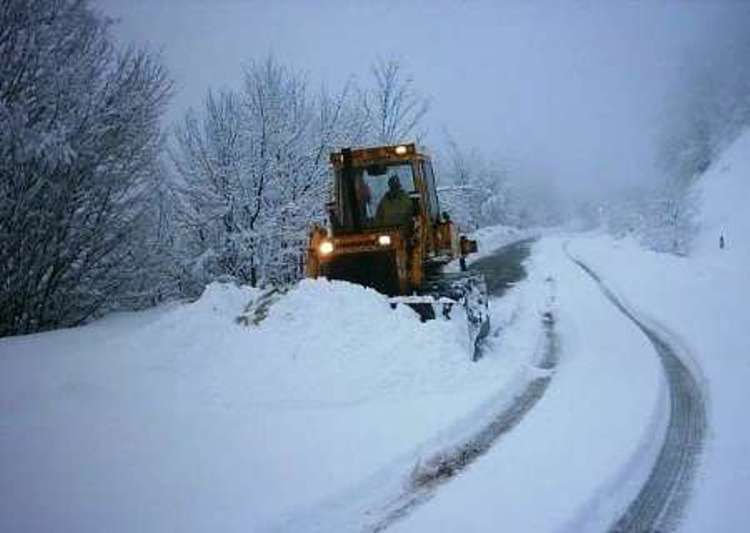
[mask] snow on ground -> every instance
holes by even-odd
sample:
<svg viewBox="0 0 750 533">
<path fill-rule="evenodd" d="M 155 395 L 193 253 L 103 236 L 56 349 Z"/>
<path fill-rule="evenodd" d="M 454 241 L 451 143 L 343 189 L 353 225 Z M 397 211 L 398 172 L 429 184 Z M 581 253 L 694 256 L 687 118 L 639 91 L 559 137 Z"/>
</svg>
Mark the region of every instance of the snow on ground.
<svg viewBox="0 0 750 533">
<path fill-rule="evenodd" d="M 273 306 L 266 320 L 256 327 L 240 326 L 233 321 L 256 292 L 228 285 L 212 284 L 197 302 L 138 313 L 116 315 L 84 327 L 0 340 L 0 531 L 38 531 L 54 529 L 77 531 L 257 531 L 277 527 L 327 502 L 366 488 L 369 480 L 383 475 L 399 484 L 423 455 L 441 448 L 471 428 L 471 417 L 479 417 L 508 385 L 522 380 L 526 361 L 532 357 L 546 288 L 541 282 L 523 298 L 516 296 L 497 306 L 495 326 L 518 326 L 493 340 L 493 348 L 480 363 L 471 363 L 462 319 L 422 323 L 407 306 L 392 310 L 382 295 L 346 282 L 304 281 Z"/>
<path fill-rule="evenodd" d="M 709 401 L 709 440 L 695 492 L 681 529 L 693 532 L 711 531 L 734 532 L 747 531 L 750 520 L 747 498 L 750 493 L 750 433 L 747 411 L 750 400 L 750 313 L 747 308 L 750 295 L 750 216 L 745 205 L 750 194 L 750 131 L 736 142 L 702 178 L 698 190 L 702 203 L 702 230 L 694 253 L 688 258 L 646 252 L 631 240 L 614 241 L 601 237 L 575 239 L 570 248 L 605 276 L 606 281 L 638 311 L 677 334 L 678 340 L 689 351 L 693 365 L 703 379 Z M 725 234 L 727 247 L 719 250 L 719 236 Z"/>
<path fill-rule="evenodd" d="M 642 485 L 662 441 L 668 403 L 663 376 L 655 353 L 642 334 L 599 295 L 593 283 L 560 253 L 564 247 L 593 267 L 625 303 L 648 322 L 661 325 L 673 334 L 687 365 L 702 383 L 709 402 L 709 443 L 679 530 L 745 532 L 750 519 L 746 498 L 750 491 L 750 435 L 746 421 L 750 372 L 747 301 L 750 294 L 750 237 L 750 219 L 745 204 L 750 195 L 750 135 L 749 131 L 704 175 L 696 191 L 701 200 L 702 229 L 691 257 L 683 258 L 646 251 L 632 240 L 615 241 L 601 234 L 548 237 L 535 246 L 533 264 L 542 264 L 558 282 L 559 329 L 562 345 L 560 365 L 547 393 L 519 426 L 462 475 L 443 488 L 432 500 L 391 529 L 395 531 L 424 531 L 445 530 L 496 531 L 498 527 L 511 531 L 603 531 L 612 525 Z M 724 234 L 727 248 L 719 250 L 719 236 Z"/>
<path fill-rule="evenodd" d="M 575 239 L 570 249 L 603 275 L 605 282 L 639 314 L 673 332 L 691 360 L 685 361 L 703 383 L 708 401 L 709 438 L 695 490 L 681 529 L 685 531 L 746 531 L 750 516 L 747 506 L 747 496 L 750 492 L 750 432 L 747 427 L 748 384 L 750 380 L 747 298 L 750 294 L 747 273 L 733 267 L 725 268 L 712 257 L 692 257 L 688 259 L 644 251 L 635 243 L 629 240 L 612 242 L 606 236 Z"/>
<path fill-rule="evenodd" d="M 750 194 L 750 134 L 741 138 L 701 180 L 703 228 L 694 256 L 683 258 L 647 252 L 633 242 L 594 234 L 544 237 L 534 247 L 526 279 L 492 304 L 493 333 L 484 360 L 471 364 L 461 319 L 423 323 L 407 308 L 392 310 L 378 293 L 342 282 L 304 281 L 273 306 L 266 321 L 254 328 L 233 321 L 256 292 L 223 284 L 211 284 L 198 302 L 112 316 L 85 327 L 0 340 L 0 531 L 267 531 L 355 531 L 378 521 L 378 510 L 403 488 L 412 468 L 437 451 L 449 449 L 508 403 L 538 371 L 533 367 L 541 336 L 540 317 L 552 304 L 560 343 L 559 361 L 546 392 L 521 423 L 458 476 L 438 488 L 431 499 L 392 526 L 395 531 L 560 531 L 599 531 L 610 525 L 641 487 L 660 445 L 668 406 L 660 363 L 645 337 L 605 299 L 596 286 L 563 252 L 564 246 L 599 272 L 607 283 L 637 314 L 674 332 L 709 398 L 709 441 L 682 527 L 686 531 L 744 531 L 750 521 L 745 498 L 750 492 L 750 433 L 745 422 L 750 372 L 747 302 L 750 218 L 743 206 Z M 479 234 L 482 252 L 521 236 L 502 227 Z M 728 247 L 717 249 L 721 232 Z"/>
<path fill-rule="evenodd" d="M 702 230 L 697 240 L 695 256 L 705 263 L 711 263 L 720 268 L 727 268 L 733 265 L 743 268 L 747 265 L 745 261 L 750 254 L 750 218 L 747 214 L 747 203 L 750 198 L 750 130 L 736 141 L 706 173 L 698 183 L 698 195 L 700 202 L 700 219 Z M 719 238 L 721 234 L 725 236 L 727 247 L 724 255 L 716 254 Z"/>
<path fill-rule="evenodd" d="M 564 238 L 548 238 L 536 244 L 529 268 L 534 275 L 553 279 L 557 288 L 556 309 L 556 326 L 561 348 L 558 365 L 547 392 L 520 424 L 466 471 L 439 491 L 432 500 L 393 527 L 393 531 L 496 531 L 499 524 L 509 531 L 556 531 L 566 527 L 571 531 L 600 531 L 625 507 L 647 475 L 658 448 L 654 436 L 666 416 L 665 382 L 650 345 L 640 332 L 609 303 L 584 273 L 566 257 L 563 251 Z"/>
</svg>

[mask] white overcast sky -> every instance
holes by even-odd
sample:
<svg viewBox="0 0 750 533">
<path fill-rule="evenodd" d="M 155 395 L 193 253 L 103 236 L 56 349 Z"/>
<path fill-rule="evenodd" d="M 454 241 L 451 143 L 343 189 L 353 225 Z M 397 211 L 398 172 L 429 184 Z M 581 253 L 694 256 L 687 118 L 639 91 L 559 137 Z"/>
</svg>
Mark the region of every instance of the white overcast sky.
<svg viewBox="0 0 750 533">
<path fill-rule="evenodd" d="M 519 163 L 530 177 L 546 177 L 559 187 L 592 191 L 605 183 L 618 186 L 649 177 L 654 133 L 666 103 L 674 94 L 691 55 L 697 57 L 748 21 L 750 2 L 680 1 L 512 2 L 508 1 L 314 2 L 227 0 L 93 0 L 104 13 L 119 19 L 114 32 L 123 41 L 160 49 L 178 89 L 170 111 L 170 120 L 178 119 L 189 106 L 199 108 L 209 87 L 239 87 L 243 63 L 273 54 L 280 61 L 307 72 L 311 83 L 338 87 L 351 75 L 366 84 L 370 64 L 378 57 L 400 57 L 424 94 L 433 101 L 428 123 L 432 143 L 440 143 L 444 129 L 465 146 L 477 146 L 489 156 Z"/>
</svg>

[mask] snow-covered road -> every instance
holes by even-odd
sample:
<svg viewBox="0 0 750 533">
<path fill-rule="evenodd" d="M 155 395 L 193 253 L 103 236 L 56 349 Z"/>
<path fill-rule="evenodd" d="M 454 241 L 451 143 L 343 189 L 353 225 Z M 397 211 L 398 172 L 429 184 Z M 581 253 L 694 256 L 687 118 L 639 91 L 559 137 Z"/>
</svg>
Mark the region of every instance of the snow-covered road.
<svg viewBox="0 0 750 533">
<path fill-rule="evenodd" d="M 430 457 L 426 457 L 411 471 L 406 490 L 376 512 L 376 520 L 364 529 L 375 532 L 384 531 L 397 521 L 402 519 L 431 497 L 440 486 L 459 474 L 492 447 L 497 440 L 514 429 L 543 396 L 551 380 L 558 358 L 558 345 L 553 311 L 550 306 L 540 316 L 543 332 L 532 365 L 538 371 L 528 375 L 523 386 L 509 404 L 496 410 L 483 424 L 475 422 L 476 430 L 461 442 L 456 443 L 449 449 L 440 450 Z M 510 288 L 527 276 L 522 262 L 528 257 L 533 239 L 526 239 L 505 245 L 473 263 L 472 269 L 485 274 L 490 294 L 495 298 L 494 303 Z M 495 336 L 500 336 L 503 327 L 495 327 Z"/>
<path fill-rule="evenodd" d="M 434 493 L 432 498 L 393 526 L 392 531 L 464 530 L 475 531 L 495 531 L 499 524 L 511 531 L 600 531 L 612 525 L 626 510 L 648 478 L 661 448 L 669 418 L 668 386 L 655 351 L 643 333 L 606 298 L 587 274 L 566 257 L 560 238 L 545 238 L 536 245 L 528 267 L 531 273 L 541 274 L 555 286 L 556 299 L 554 309 L 559 346 L 559 363 L 545 393 L 512 432 L 503 435 L 490 450 L 460 475 Z"/>
<path fill-rule="evenodd" d="M 657 459 L 646 482 L 637 496 L 630 504 L 625 512 L 612 526 L 615 531 L 639 532 L 644 531 L 671 531 L 677 526 L 688 498 L 707 431 L 707 419 L 704 392 L 687 363 L 693 359 L 681 353 L 680 345 L 670 340 L 674 337 L 663 325 L 654 324 L 647 326 L 644 318 L 637 317 L 606 285 L 598 274 L 584 262 L 567 253 L 569 257 L 594 279 L 607 297 L 621 312 L 637 325 L 648 339 L 661 359 L 665 375 L 669 384 L 670 414 L 665 439 Z"/>
</svg>

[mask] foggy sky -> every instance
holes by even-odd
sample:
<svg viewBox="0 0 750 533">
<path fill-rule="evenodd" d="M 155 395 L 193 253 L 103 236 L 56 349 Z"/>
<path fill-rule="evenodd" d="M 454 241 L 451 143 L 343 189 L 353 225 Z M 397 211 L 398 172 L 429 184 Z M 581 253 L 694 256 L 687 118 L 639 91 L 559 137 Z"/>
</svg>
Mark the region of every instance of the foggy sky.
<svg viewBox="0 0 750 533">
<path fill-rule="evenodd" d="M 114 33 L 123 41 L 160 48 L 177 88 L 168 119 L 177 120 L 189 106 L 199 108 L 208 88 L 239 87 L 243 64 L 272 54 L 280 61 L 307 72 L 313 87 L 322 82 L 336 89 L 352 76 L 364 85 L 369 81 L 369 65 L 379 57 L 399 57 L 411 72 L 419 89 L 431 99 L 428 143 L 441 144 L 446 130 L 463 146 L 480 148 L 488 157 L 500 159 L 525 179 L 538 180 L 572 196 L 595 196 L 658 177 L 652 165 L 657 134 L 670 100 L 679 95 L 692 54 L 698 61 L 705 50 L 731 39 L 732 32 L 750 31 L 750 4 L 739 2 L 548 2 L 538 3 L 465 1 L 461 2 L 284 2 L 169 0 L 95 0 L 102 12 L 120 19 Z"/>
</svg>

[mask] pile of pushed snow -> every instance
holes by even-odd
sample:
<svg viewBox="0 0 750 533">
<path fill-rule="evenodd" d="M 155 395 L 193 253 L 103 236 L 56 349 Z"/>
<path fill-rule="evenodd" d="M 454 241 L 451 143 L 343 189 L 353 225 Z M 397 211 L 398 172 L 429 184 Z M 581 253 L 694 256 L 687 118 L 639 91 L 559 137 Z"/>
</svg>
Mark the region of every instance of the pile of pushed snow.
<svg viewBox="0 0 750 533">
<path fill-rule="evenodd" d="M 241 312 L 250 300 L 258 295 L 259 290 L 246 286 L 238 286 L 226 283 L 213 282 L 206 286 L 200 298 L 186 307 L 191 313 L 204 314 L 214 314 L 220 316 L 232 315 L 236 316 Z"/>
<path fill-rule="evenodd" d="M 701 231 L 696 243 L 696 252 L 701 255 L 714 254 L 718 249 L 720 235 L 724 235 L 726 246 L 724 252 L 731 255 L 736 254 L 750 255 L 750 214 L 747 208 L 747 202 L 750 197 L 750 129 L 741 136 L 723 153 L 721 158 L 703 175 L 697 186 L 697 191 L 700 198 L 700 217 Z"/>
<path fill-rule="evenodd" d="M 264 327 L 278 327 L 293 326 L 305 328 L 309 324 L 315 332 L 328 334 L 334 331 L 346 335 L 350 332 L 365 334 L 371 325 L 364 319 L 376 315 L 392 316 L 390 306 L 386 298 L 375 290 L 343 281 L 320 279 L 304 279 L 282 299 L 271 308 Z M 407 307 L 400 307 L 396 309 L 398 321 L 412 321 L 416 315 Z M 340 323 L 330 324 L 337 318 L 342 319 Z"/>
<path fill-rule="evenodd" d="M 259 294 L 259 290 L 226 283 L 211 283 L 197 301 L 165 309 L 122 335 L 111 330 L 108 341 L 110 353 L 128 353 L 128 364 L 150 367 L 155 364 L 175 377 L 188 375 L 197 395 L 210 394 L 212 401 L 258 405 L 326 405 L 363 401 L 368 399 L 438 392 L 449 393 L 490 382 L 507 369 L 502 365 L 493 366 L 492 371 L 479 373 L 470 359 L 466 321 L 461 308 L 454 309 L 452 320 L 420 321 L 418 315 L 407 306 L 390 307 L 386 297 L 371 289 L 345 282 L 307 279 L 302 281 L 271 305 L 266 318 L 258 325 L 240 325 L 235 320 Z M 93 323 L 91 332 L 100 328 Z"/>
<path fill-rule="evenodd" d="M 304 401 L 337 402 L 360 401 L 372 396 L 444 391 L 476 379 L 476 366 L 470 362 L 466 324 L 460 309 L 456 309 L 452 321 L 436 320 L 422 323 L 416 313 L 405 305 L 392 310 L 385 296 L 371 289 L 345 282 L 320 279 L 304 280 L 271 307 L 268 317 L 257 327 L 250 327 L 253 348 L 250 354 L 258 376 L 256 394 L 266 401 Z"/>
<path fill-rule="evenodd" d="M 260 290 L 246 286 L 240 286 L 230 283 L 213 282 L 206 286 L 202 294 L 196 301 L 179 306 L 164 315 L 154 326 L 159 327 L 169 327 L 179 324 L 184 329 L 184 325 L 188 322 L 201 329 L 210 323 L 212 326 L 224 322 L 228 326 L 231 322 L 230 317 L 236 317 L 243 311 L 247 304 L 260 294 Z"/>
<path fill-rule="evenodd" d="M 514 328 L 494 340 L 481 362 L 470 362 L 464 320 L 422 322 L 407 306 L 392 310 L 385 297 L 371 290 L 348 283 L 306 279 L 275 303 L 260 326 L 244 326 L 235 321 L 258 291 L 228 284 L 211 284 L 196 302 L 110 317 L 86 326 L 28 336 L 0 339 L 0 493 L 0 531 L 92 530 L 131 531 L 263 531 L 295 509 L 307 508 L 328 497 L 337 502 L 382 469 L 394 468 L 396 482 L 418 460 L 422 444 L 448 437 L 495 404 L 487 403 L 523 372 L 522 362 L 531 358 L 529 341 L 512 340 Z M 532 301 L 521 315 L 538 324 L 538 315 Z"/>
</svg>

